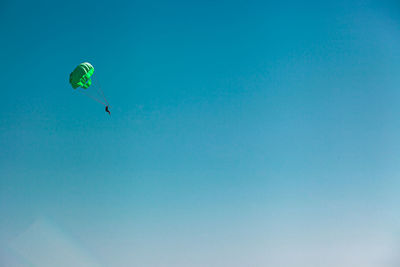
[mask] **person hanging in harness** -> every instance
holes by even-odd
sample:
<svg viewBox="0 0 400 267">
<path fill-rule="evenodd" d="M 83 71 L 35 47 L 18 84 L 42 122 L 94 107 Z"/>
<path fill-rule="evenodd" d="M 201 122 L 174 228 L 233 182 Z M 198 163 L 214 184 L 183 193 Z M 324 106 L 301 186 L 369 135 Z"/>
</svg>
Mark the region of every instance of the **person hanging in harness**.
<svg viewBox="0 0 400 267">
<path fill-rule="evenodd" d="M 105 108 L 105 110 L 110 116 L 111 114 L 109 110 L 109 108 L 108 104 Z"/>
</svg>

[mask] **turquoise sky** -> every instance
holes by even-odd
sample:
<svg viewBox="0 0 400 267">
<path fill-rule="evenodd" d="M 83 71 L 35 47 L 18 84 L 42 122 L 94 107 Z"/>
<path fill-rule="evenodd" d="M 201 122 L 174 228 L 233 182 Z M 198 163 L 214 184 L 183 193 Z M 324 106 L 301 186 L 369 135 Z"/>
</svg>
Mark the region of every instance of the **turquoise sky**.
<svg viewBox="0 0 400 267">
<path fill-rule="evenodd" d="M 275 266 L 286 267 L 393 267 L 399 265 L 400 241 L 400 4 L 396 1 L 158 1 L 20 1 L 2 0 L 0 4 L 0 75 L 1 79 L 0 148 L 0 266 L 56 266 L 253 267 Z M 104 111 L 104 107 L 72 89 L 68 82 L 70 72 L 80 63 L 90 61 L 95 68 L 95 83 L 100 83 L 112 107 L 110 117 Z"/>
</svg>

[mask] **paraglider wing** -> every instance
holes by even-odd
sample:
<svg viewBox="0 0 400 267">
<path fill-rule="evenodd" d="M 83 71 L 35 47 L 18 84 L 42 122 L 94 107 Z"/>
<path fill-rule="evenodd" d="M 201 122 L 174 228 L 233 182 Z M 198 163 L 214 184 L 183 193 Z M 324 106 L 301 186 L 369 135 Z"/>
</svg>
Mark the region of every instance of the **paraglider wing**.
<svg viewBox="0 0 400 267">
<path fill-rule="evenodd" d="M 86 62 L 79 64 L 70 75 L 69 81 L 71 85 L 74 89 L 81 87 L 85 89 L 87 89 L 91 84 L 91 76 L 92 76 L 94 72 L 94 68 L 90 63 Z"/>
</svg>

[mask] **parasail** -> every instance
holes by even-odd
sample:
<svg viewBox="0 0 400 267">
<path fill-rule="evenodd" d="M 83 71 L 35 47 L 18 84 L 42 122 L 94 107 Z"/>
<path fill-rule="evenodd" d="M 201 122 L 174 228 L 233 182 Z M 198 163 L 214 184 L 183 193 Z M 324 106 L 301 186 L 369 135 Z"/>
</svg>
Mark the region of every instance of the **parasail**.
<svg viewBox="0 0 400 267">
<path fill-rule="evenodd" d="M 106 112 L 110 113 L 108 112 L 109 105 L 107 100 L 104 95 L 104 94 L 99 85 L 92 85 L 92 77 L 94 73 L 94 68 L 89 62 L 85 62 L 80 64 L 70 73 L 69 82 L 73 89 L 77 89 L 89 97 L 102 105 L 106 106 Z M 79 90 L 79 88 L 85 89 L 83 90 Z"/>
<path fill-rule="evenodd" d="M 91 77 L 92 76 L 94 72 L 94 68 L 90 63 L 86 62 L 80 64 L 71 72 L 69 81 L 71 85 L 75 90 L 79 87 L 86 89 L 92 84 Z"/>
</svg>

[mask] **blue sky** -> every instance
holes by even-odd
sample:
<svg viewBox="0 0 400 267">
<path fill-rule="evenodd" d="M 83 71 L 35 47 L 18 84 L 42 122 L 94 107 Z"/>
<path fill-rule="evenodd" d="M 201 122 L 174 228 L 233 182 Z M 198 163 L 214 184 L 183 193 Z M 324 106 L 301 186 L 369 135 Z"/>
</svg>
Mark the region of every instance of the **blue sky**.
<svg viewBox="0 0 400 267">
<path fill-rule="evenodd" d="M 121 1 L 96 3 L 45 1 L 6 1 L 0 3 L 0 69 L 2 101 L 0 119 L 0 255 L 4 266 L 202 266 L 346 266 L 384 267 L 397 265 L 400 246 L 399 178 L 400 172 L 400 49 L 400 5 L 394 1 Z M 73 90 L 68 83 L 69 74 L 80 62 L 90 61 L 95 67 L 95 82 L 100 83 L 111 105 L 112 116 L 108 116 L 101 105 Z M 54 255 L 46 260 L 43 255 Z"/>
</svg>

